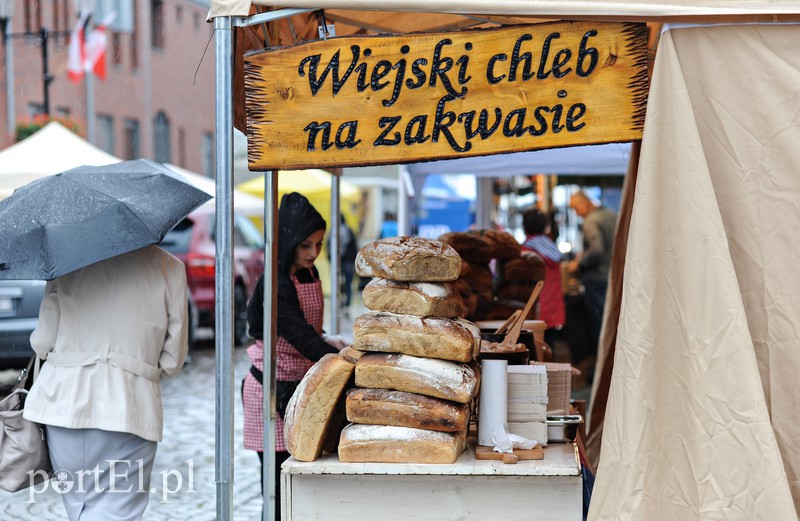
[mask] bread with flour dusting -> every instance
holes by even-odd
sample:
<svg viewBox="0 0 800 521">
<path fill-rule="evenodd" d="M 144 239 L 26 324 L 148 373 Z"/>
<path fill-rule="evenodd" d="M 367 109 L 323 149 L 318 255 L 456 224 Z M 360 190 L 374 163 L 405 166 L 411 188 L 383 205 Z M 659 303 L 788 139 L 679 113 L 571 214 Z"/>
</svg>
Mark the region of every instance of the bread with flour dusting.
<svg viewBox="0 0 800 521">
<path fill-rule="evenodd" d="M 357 387 L 404 391 L 462 403 L 469 403 L 477 392 L 480 377 L 470 365 L 451 361 L 400 354 L 368 353 L 361 357 L 356 365 L 355 383 Z"/>
<path fill-rule="evenodd" d="M 353 327 L 354 341 L 352 346 L 362 351 L 406 354 L 421 357 L 427 357 L 460 362 L 468 362 L 477 356 L 480 351 L 480 329 L 472 323 L 463 319 L 453 319 L 434 317 L 421 317 L 384 312 L 370 311 L 356 318 Z"/>
<path fill-rule="evenodd" d="M 369 310 L 382 311 L 426 317 L 464 317 L 465 309 L 462 298 L 451 282 L 398 282 L 374 277 L 364 289 L 362 295 L 364 304 Z"/>
<path fill-rule="evenodd" d="M 335 423 L 337 404 L 341 400 L 354 372 L 355 362 L 352 358 L 335 354 L 327 354 L 314 364 L 301 381 L 287 406 L 284 418 L 284 435 L 288 451 L 299 461 L 313 461 L 321 455 L 328 436 L 336 436 L 339 432 L 331 432 Z"/>
<path fill-rule="evenodd" d="M 461 267 L 461 258 L 454 249 L 439 241 L 414 236 L 403 236 L 382 239 L 368 244 L 361 248 L 356 258 L 355 267 L 357 274 L 362 277 L 377 277 L 394 281 L 417 282 L 443 282 L 458 279 Z"/>
<path fill-rule="evenodd" d="M 383 389 L 371 389 L 353 388 L 348 391 L 346 397 L 346 415 L 349 422 L 362 424 L 389 425 L 447 432 L 459 432 L 467 429 L 469 420 L 469 405 L 408 392 Z"/>
<path fill-rule="evenodd" d="M 345 462 L 411 463 L 451 464 L 455 462 L 464 450 L 466 437 L 464 433 L 450 433 L 404 427 L 377 425 L 349 424 L 341 433 L 338 452 L 340 461 Z"/>
</svg>

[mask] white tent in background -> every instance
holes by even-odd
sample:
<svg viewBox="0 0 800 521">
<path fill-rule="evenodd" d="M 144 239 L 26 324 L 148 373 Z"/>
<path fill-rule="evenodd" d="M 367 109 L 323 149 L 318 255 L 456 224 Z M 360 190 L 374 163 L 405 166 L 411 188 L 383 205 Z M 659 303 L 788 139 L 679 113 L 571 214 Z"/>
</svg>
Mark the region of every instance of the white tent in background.
<svg viewBox="0 0 800 521">
<path fill-rule="evenodd" d="M 241 214 L 251 218 L 255 218 L 259 224 L 263 220 L 264 208 L 264 203 L 263 199 L 256 197 L 241 190 L 234 189 L 233 194 L 233 201 L 235 210 Z M 195 173 L 173 164 L 169 163 L 165 163 L 164 165 L 185 178 L 190 184 L 212 196 L 216 196 L 216 183 L 214 179 Z M 214 205 L 213 199 L 205 203 L 207 205 Z"/>
<path fill-rule="evenodd" d="M 567 147 L 489 156 L 482 156 L 411 164 L 407 166 L 410 175 L 443 174 L 469 174 L 481 177 L 501 177 L 538 174 L 577 175 L 625 175 L 628 165 L 631 147 L 630 143 Z"/>
<path fill-rule="evenodd" d="M 0 152 L 0 199 L 7 197 L 16 189 L 38 178 L 59 173 L 83 165 L 98 166 L 116 163 L 122 160 L 93 145 L 57 122 L 50 122 L 34 134 Z"/>
</svg>

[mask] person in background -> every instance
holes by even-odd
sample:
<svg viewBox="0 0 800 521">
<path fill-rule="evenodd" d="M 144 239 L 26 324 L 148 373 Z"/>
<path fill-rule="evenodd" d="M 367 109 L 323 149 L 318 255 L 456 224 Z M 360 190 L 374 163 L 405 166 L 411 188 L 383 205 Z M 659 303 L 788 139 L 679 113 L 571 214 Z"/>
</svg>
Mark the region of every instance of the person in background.
<svg viewBox="0 0 800 521">
<path fill-rule="evenodd" d="M 522 250 L 536 253 L 545 261 L 545 279 L 539 301 L 540 312 L 538 317 L 546 323 L 545 342 L 553 346 L 565 321 L 565 310 L 564 297 L 562 288 L 560 264 L 563 258 L 555 243 L 549 236 L 550 228 L 550 217 L 537 207 L 523 213 L 523 229 L 527 237 L 522 245 Z"/>
<path fill-rule="evenodd" d="M 163 417 L 159 378 L 178 374 L 188 352 L 188 321 L 186 272 L 182 262 L 156 246 L 148 246 L 88 266 L 47 282 L 37 325 L 31 336 L 31 345 L 38 356 L 46 361 L 26 400 L 24 415 L 25 419 L 46 425 L 47 442 L 53 468 L 65 477 L 73 479 L 73 488 L 61 495 L 69 519 L 73 521 L 140 520 L 147 506 L 150 490 L 150 480 L 158 442 L 162 439 Z"/>
<path fill-rule="evenodd" d="M 379 239 L 391 237 L 396 237 L 398 234 L 398 225 L 395 214 L 388 212 L 384 216 L 384 221 L 381 228 L 380 233 Z"/>
<path fill-rule="evenodd" d="M 609 272 L 611 262 L 616 225 L 616 214 L 608 209 L 594 204 L 585 193 L 578 191 L 570 198 L 570 206 L 583 220 L 583 250 L 577 258 L 570 261 L 569 271 L 579 277 L 584 288 L 586 305 L 589 316 L 592 346 L 596 350 L 599 340 L 602 323 Z"/>
<path fill-rule="evenodd" d="M 339 235 L 340 261 L 340 272 L 343 277 L 342 290 L 344 297 L 343 309 L 348 313 L 352 297 L 352 285 L 355 273 L 355 260 L 358 253 L 358 242 L 354 232 L 347 224 L 342 214 L 340 221 Z M 331 243 L 329 238 L 328 246 L 329 253 L 331 249 Z"/>
<path fill-rule="evenodd" d="M 277 278 L 276 403 L 277 415 L 275 427 L 276 519 L 280 519 L 280 466 L 289 456 L 283 434 L 284 426 L 283 418 L 288 402 L 303 377 L 313 364 L 327 354 L 336 352 L 346 346 L 339 337 L 328 338 L 323 333 L 323 292 L 318 272 L 314 264 L 321 251 L 326 229 L 325 220 L 303 195 L 294 192 L 283 196 L 278 215 L 278 267 Z M 264 283 L 262 275 L 258 281 L 248 306 L 249 333 L 256 341 L 247 349 L 252 365 L 243 382 L 242 391 L 244 410 L 244 447 L 257 452 L 263 468 L 263 371 L 264 349 Z"/>
</svg>

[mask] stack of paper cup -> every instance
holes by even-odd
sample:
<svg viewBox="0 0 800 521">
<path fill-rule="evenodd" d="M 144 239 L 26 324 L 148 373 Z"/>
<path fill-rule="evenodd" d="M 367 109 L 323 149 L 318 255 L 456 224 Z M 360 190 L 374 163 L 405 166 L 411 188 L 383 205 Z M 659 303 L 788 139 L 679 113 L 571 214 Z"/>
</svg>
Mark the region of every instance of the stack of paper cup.
<svg viewBox="0 0 800 521">
<path fill-rule="evenodd" d="M 508 430 L 507 421 L 507 392 L 508 388 L 507 379 L 507 360 L 482 360 L 481 367 L 481 385 L 478 412 L 478 445 L 493 446 L 492 437 L 493 432 L 501 425 L 506 432 Z"/>
</svg>

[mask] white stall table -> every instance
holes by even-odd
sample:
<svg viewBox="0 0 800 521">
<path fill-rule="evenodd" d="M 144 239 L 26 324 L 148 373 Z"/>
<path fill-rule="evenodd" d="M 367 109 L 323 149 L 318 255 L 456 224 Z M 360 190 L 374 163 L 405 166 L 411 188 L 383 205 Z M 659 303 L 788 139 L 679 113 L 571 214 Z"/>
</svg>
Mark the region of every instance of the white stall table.
<svg viewBox="0 0 800 521">
<path fill-rule="evenodd" d="M 576 447 L 571 443 L 553 443 L 544 448 L 545 459 L 508 464 L 492 460 L 475 460 L 474 447 L 470 448 L 452 465 L 422 464 L 340 463 L 336 455 L 326 455 L 313 462 L 300 462 L 291 457 L 282 465 L 282 509 L 284 521 L 457 521 L 461 520 L 482 521 L 580 521 L 582 517 L 582 491 L 581 470 Z"/>
</svg>

